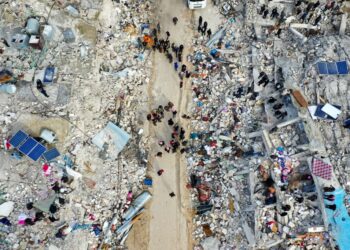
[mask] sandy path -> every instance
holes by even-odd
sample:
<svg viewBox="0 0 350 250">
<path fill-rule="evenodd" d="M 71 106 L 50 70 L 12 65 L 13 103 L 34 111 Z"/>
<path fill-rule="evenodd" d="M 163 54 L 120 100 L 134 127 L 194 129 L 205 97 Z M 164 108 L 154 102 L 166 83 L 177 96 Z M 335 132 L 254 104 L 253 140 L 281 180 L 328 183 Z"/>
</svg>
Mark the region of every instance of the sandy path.
<svg viewBox="0 0 350 250">
<path fill-rule="evenodd" d="M 186 165 L 182 163 L 181 154 L 168 154 L 164 152 L 162 158 L 154 158 L 150 161 L 153 167 L 151 172 L 154 182 L 152 202 L 149 209 L 150 215 L 150 223 L 149 242 L 148 249 L 152 250 L 163 249 L 189 249 L 189 243 L 188 239 L 190 236 L 187 223 L 187 210 L 189 198 L 188 194 L 184 188 L 186 181 Z M 154 107 L 160 104 L 165 105 L 168 101 L 172 101 L 178 109 L 178 118 L 186 106 L 186 98 L 181 97 L 189 90 L 179 88 L 179 78 L 173 68 L 173 65 L 168 62 L 163 54 L 156 53 L 155 57 L 154 80 L 152 88 L 153 106 Z M 161 26 L 161 33 L 164 37 L 166 31 L 170 32 L 170 41 L 178 44 L 183 43 L 186 48 L 190 47 L 191 37 L 192 32 L 190 26 L 190 12 L 182 0 L 159 0 L 158 9 L 157 11 Z M 170 113 L 168 113 L 163 123 L 151 128 L 150 133 L 154 139 L 153 144 L 153 155 L 160 150 L 156 142 L 161 139 L 169 142 L 171 130 L 166 121 L 170 118 Z M 164 174 L 160 177 L 156 175 L 156 171 L 161 168 L 165 170 Z M 173 25 L 172 19 L 175 15 L 180 20 L 176 26 Z M 175 192 L 176 196 L 175 198 L 168 197 L 170 192 Z"/>
<path fill-rule="evenodd" d="M 163 123 L 156 126 L 150 125 L 145 129 L 145 135 L 148 134 L 151 142 L 151 149 L 149 161 L 150 167 L 148 173 L 153 177 L 153 188 L 150 190 L 153 195 L 152 201 L 147 205 L 145 214 L 141 220 L 135 224 L 133 229 L 129 236 L 128 243 L 128 249 L 143 250 L 147 249 L 152 250 L 192 249 L 191 232 L 190 200 L 188 191 L 185 186 L 187 182 L 185 157 L 179 153 L 175 154 L 168 154 L 157 145 L 158 141 L 163 140 L 167 142 L 171 140 L 171 129 L 167 124 L 167 120 L 172 116 L 167 112 Z M 168 61 L 164 54 L 154 53 L 154 66 L 153 79 L 148 88 L 149 104 L 149 109 L 155 108 L 159 105 L 166 105 L 168 101 L 173 102 L 177 108 L 178 112 L 176 121 L 187 130 L 187 125 L 183 119 L 179 119 L 183 113 L 187 113 L 186 110 L 187 104 L 190 99 L 191 88 L 189 83 L 184 82 L 184 86 L 181 90 L 179 87 L 180 80 L 173 67 Z M 182 43 L 186 47 L 183 56 L 183 62 L 186 62 L 186 56 L 191 45 L 191 39 L 193 35 L 191 23 L 191 18 L 192 12 L 188 10 L 184 0 L 158 0 L 156 14 L 161 25 L 161 33 L 160 37 L 165 37 L 165 32 L 170 31 L 170 43 L 174 42 L 178 45 Z M 179 18 L 178 24 L 174 27 L 172 19 L 175 15 Z M 165 170 L 164 174 L 160 177 L 155 173 L 161 168 Z M 155 158 L 154 156 L 159 151 L 163 152 L 163 158 Z M 168 194 L 173 191 L 177 197 L 171 198 Z"/>
</svg>

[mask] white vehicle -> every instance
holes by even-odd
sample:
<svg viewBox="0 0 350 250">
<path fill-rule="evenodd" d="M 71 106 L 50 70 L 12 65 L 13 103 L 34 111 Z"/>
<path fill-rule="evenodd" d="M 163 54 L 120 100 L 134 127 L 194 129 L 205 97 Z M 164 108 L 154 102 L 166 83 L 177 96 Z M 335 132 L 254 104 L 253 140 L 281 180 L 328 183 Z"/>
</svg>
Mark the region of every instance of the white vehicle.
<svg viewBox="0 0 350 250">
<path fill-rule="evenodd" d="M 207 4 L 207 0 L 186 0 L 188 1 L 188 5 L 189 9 L 198 9 L 205 8 Z"/>
</svg>

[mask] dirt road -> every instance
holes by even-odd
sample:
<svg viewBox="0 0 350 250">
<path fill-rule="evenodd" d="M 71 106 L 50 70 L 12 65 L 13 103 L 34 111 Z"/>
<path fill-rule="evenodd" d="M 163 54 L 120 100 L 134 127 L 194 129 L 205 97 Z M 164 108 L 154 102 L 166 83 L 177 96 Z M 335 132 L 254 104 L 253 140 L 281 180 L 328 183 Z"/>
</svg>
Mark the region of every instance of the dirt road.
<svg viewBox="0 0 350 250">
<path fill-rule="evenodd" d="M 192 249 L 191 240 L 191 219 L 189 206 L 190 202 L 188 191 L 185 186 L 187 182 L 186 171 L 185 157 L 179 153 L 175 154 L 168 154 L 158 146 L 158 141 L 163 140 L 168 143 L 171 139 L 171 127 L 167 125 L 167 120 L 171 118 L 171 113 L 167 112 L 162 124 L 154 126 L 150 123 L 148 132 L 152 142 L 149 161 L 150 165 L 149 173 L 153 178 L 153 186 L 152 190 L 153 197 L 149 207 L 147 207 L 147 214 L 143 220 L 134 227 L 133 231 L 129 236 L 128 245 L 129 249 L 147 249 L 152 250 L 165 249 L 169 250 L 176 249 Z M 163 54 L 156 52 L 154 55 L 154 67 L 153 78 L 148 90 L 149 98 L 149 109 L 155 108 L 159 105 L 165 105 L 170 101 L 174 103 L 178 111 L 175 121 L 187 130 L 186 120 L 178 118 L 187 111 L 187 105 L 190 94 L 190 83 L 185 81 L 182 90 L 179 86 L 180 80 L 176 71 Z M 183 44 L 185 48 L 183 55 L 183 63 L 190 65 L 186 61 L 186 56 L 189 50 L 193 33 L 191 22 L 191 16 L 192 12 L 186 6 L 185 1 L 179 0 L 158 0 L 156 13 L 161 27 L 160 37 L 166 38 L 165 32 L 169 30 L 170 34 L 169 40 L 177 45 Z M 161 168 L 165 170 L 164 174 L 160 178 L 156 172 Z M 159 151 L 163 151 L 163 157 L 159 158 L 153 156 Z M 175 27 L 172 20 L 174 16 L 178 17 L 178 22 Z M 173 191 L 176 195 L 173 199 L 169 195 Z"/>
<path fill-rule="evenodd" d="M 154 183 L 153 198 L 150 209 L 150 227 L 149 250 L 158 249 L 189 249 L 189 234 L 186 217 L 189 197 L 184 188 L 186 181 L 186 165 L 182 163 L 181 154 L 168 154 L 164 153 L 162 158 L 156 158 L 153 162 L 153 170 Z M 163 54 L 157 53 L 155 57 L 155 77 L 153 87 L 154 104 L 164 104 L 168 101 L 172 101 L 178 109 L 178 114 L 177 121 L 182 125 L 179 118 L 185 109 L 187 98 L 183 98 L 186 94 L 188 90 L 186 83 L 183 89 L 179 88 L 180 80 L 172 65 L 168 62 Z M 174 1 L 164 0 L 159 0 L 158 11 L 158 15 L 161 26 L 161 33 L 164 35 L 166 31 L 170 32 L 170 41 L 178 45 L 183 44 L 185 48 L 189 48 L 191 43 L 192 31 L 190 23 L 191 13 L 186 6 L 181 0 Z M 155 131 L 154 153 L 156 153 L 158 147 L 156 144 L 159 139 L 170 141 L 171 128 L 166 123 L 166 119 L 164 125 L 158 125 Z M 160 178 L 154 173 L 161 168 L 165 170 L 164 174 Z M 176 26 L 171 21 L 175 15 L 179 20 Z M 176 195 L 173 199 L 169 195 L 173 191 Z M 184 54 L 186 56 L 186 49 Z"/>
</svg>

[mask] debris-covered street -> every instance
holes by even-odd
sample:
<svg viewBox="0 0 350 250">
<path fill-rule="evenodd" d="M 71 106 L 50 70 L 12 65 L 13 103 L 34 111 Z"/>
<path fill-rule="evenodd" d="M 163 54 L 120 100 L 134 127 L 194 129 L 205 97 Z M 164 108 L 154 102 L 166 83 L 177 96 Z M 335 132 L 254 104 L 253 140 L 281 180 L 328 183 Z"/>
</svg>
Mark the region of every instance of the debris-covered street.
<svg viewBox="0 0 350 250">
<path fill-rule="evenodd" d="M 0 1 L 0 249 L 82 249 L 180 250 L 313 249 L 350 249 L 350 101 L 349 67 L 350 41 L 348 23 L 350 2 L 341 0 L 295 0 L 291 1 L 265 0 L 54 0 Z"/>
</svg>

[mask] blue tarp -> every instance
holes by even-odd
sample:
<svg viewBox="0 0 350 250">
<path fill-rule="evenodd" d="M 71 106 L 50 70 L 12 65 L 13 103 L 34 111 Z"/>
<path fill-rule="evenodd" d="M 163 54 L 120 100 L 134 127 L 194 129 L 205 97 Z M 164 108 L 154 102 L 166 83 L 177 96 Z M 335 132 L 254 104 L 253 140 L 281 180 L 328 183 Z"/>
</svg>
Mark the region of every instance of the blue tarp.
<svg viewBox="0 0 350 250">
<path fill-rule="evenodd" d="M 346 194 L 343 189 L 338 189 L 332 193 L 335 197 L 334 204 L 335 204 L 337 209 L 334 211 L 330 209 L 326 209 L 327 216 L 329 224 L 331 224 L 331 232 L 335 239 L 338 245 L 340 250 L 350 250 L 350 217 L 347 212 L 344 202 L 344 198 Z M 333 204 L 333 203 L 325 199 L 325 204 Z"/>
<path fill-rule="evenodd" d="M 105 150 L 104 146 L 105 144 L 109 144 L 110 141 L 112 141 L 115 147 L 114 153 L 115 151 L 116 156 L 121 152 L 127 143 L 131 136 L 123 130 L 111 122 L 108 122 L 107 126 L 92 139 L 92 141 L 96 146 L 102 150 Z"/>
</svg>

